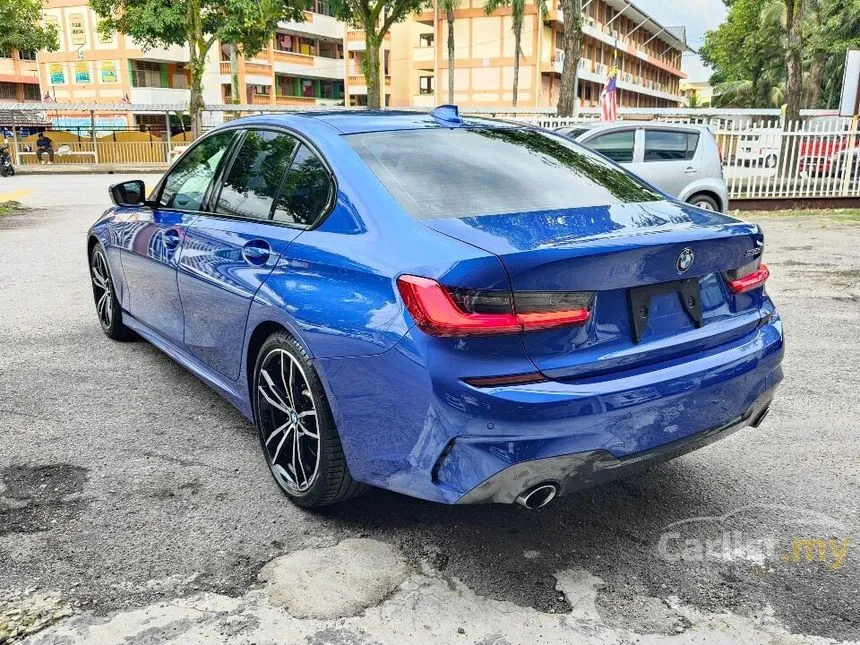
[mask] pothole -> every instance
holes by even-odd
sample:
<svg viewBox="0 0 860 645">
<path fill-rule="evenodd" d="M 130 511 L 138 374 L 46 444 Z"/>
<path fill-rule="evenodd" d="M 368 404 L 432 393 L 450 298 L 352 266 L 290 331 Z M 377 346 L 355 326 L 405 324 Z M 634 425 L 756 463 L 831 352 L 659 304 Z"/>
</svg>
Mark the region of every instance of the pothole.
<svg viewBox="0 0 860 645">
<path fill-rule="evenodd" d="M 410 571 L 400 552 L 390 544 L 370 539 L 347 539 L 332 547 L 300 550 L 275 559 L 264 566 L 259 575 L 260 580 L 264 582 L 269 601 L 274 606 L 284 608 L 292 617 L 328 619 L 354 616 L 367 608 L 378 604 L 406 579 Z"/>
</svg>

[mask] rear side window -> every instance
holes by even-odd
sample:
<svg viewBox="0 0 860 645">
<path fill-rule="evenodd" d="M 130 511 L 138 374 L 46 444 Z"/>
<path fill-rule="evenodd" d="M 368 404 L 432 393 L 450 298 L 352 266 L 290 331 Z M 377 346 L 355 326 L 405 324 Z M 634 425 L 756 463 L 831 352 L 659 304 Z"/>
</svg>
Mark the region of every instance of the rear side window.
<svg viewBox="0 0 860 645">
<path fill-rule="evenodd" d="M 692 160 L 695 154 L 699 139 L 699 134 L 692 132 L 655 130 L 647 129 L 644 132 L 644 161 L 675 161 Z"/>
<path fill-rule="evenodd" d="M 633 162 L 635 141 L 635 130 L 626 130 L 602 134 L 582 143 L 586 146 L 604 155 L 618 163 L 629 163 Z"/>
<path fill-rule="evenodd" d="M 221 160 L 233 139 L 234 132 L 230 131 L 210 136 L 200 142 L 179 160 L 165 180 L 159 200 L 160 207 L 191 211 L 199 211 L 205 195 Z"/>
<path fill-rule="evenodd" d="M 295 138 L 285 133 L 260 130 L 249 130 L 246 135 L 226 177 L 216 207 L 218 213 L 239 217 L 261 219 L 269 219 L 274 199 L 286 173 L 298 142 Z"/>
<path fill-rule="evenodd" d="M 274 219 L 282 222 L 307 226 L 314 224 L 324 213 L 329 203 L 333 187 L 330 175 L 322 161 L 307 147 L 303 144 L 299 147 L 288 173 L 274 212 Z"/>
<path fill-rule="evenodd" d="M 419 219 L 542 211 L 660 200 L 660 196 L 623 171 L 578 145 L 559 136 L 535 130 L 512 128 L 432 128 L 434 129 L 355 134 L 344 137 L 404 209 Z"/>
</svg>

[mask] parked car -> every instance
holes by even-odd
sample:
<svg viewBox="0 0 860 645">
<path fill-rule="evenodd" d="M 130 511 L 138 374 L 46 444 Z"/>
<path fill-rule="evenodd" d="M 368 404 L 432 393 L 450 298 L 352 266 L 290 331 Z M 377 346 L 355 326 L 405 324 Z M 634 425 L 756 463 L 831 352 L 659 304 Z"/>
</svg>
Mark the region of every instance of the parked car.
<svg viewBox="0 0 860 645">
<path fill-rule="evenodd" d="M 798 169 L 800 173 L 815 176 L 826 176 L 837 173 L 842 168 L 834 162 L 851 147 L 849 132 L 851 119 L 847 117 L 841 117 L 837 115 L 825 115 L 811 118 L 804 124 L 803 131 L 808 134 L 800 135 Z M 860 137 L 854 142 L 854 147 L 860 146 Z"/>
<path fill-rule="evenodd" d="M 762 129 L 752 129 L 743 133 L 739 137 L 735 157 L 737 163 L 747 166 L 753 165 L 768 168 L 775 168 L 778 164 L 782 141 L 782 136 L 779 130 L 772 128 L 764 128 Z"/>
<path fill-rule="evenodd" d="M 127 181 L 110 188 L 114 203 L 88 231 L 87 246 L 95 307 L 103 332 L 117 340 L 144 337 L 207 383 L 255 423 L 266 462 L 281 490 L 300 506 L 315 507 L 345 500 L 371 485 L 442 503 L 515 502 L 534 509 L 561 495 L 672 458 L 749 425 L 759 426 L 782 377 L 783 324 L 763 286 L 769 274 L 762 260 L 763 234 L 757 225 L 677 203 L 583 146 L 541 129 L 483 119 L 462 119 L 451 105 L 426 113 L 343 112 L 259 116 L 233 120 L 196 140 L 146 197 L 143 181 Z M 204 430 L 186 438 L 189 445 L 210 440 Z"/>
<path fill-rule="evenodd" d="M 680 124 L 625 122 L 616 122 L 591 124 L 573 137 L 575 141 L 601 153 L 670 195 L 705 210 L 724 211 L 728 208 L 728 190 L 723 177 L 720 151 L 713 134 L 706 126 Z"/>
</svg>

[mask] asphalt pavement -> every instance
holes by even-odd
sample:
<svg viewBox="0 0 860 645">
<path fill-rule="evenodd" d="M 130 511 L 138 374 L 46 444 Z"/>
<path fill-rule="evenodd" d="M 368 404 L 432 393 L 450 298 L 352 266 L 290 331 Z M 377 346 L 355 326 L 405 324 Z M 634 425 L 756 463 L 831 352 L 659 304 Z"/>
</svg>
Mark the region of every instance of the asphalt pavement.
<svg viewBox="0 0 860 645">
<path fill-rule="evenodd" d="M 785 380 L 765 423 L 641 475 L 569 496 L 537 512 L 510 506 L 446 507 L 376 490 L 341 506 L 308 513 L 289 504 L 269 478 L 252 425 L 206 386 L 146 342 L 114 343 L 101 334 L 87 272 L 85 232 L 108 202 L 106 187 L 120 176 L 32 175 L 0 180 L 0 202 L 13 198 L 35 209 L 0 218 L 0 637 L 38 630 L 32 642 L 276 642 L 321 643 L 754 642 L 807 643 L 860 638 L 860 222 L 830 217 L 763 216 L 770 291 L 786 323 Z"/>
</svg>

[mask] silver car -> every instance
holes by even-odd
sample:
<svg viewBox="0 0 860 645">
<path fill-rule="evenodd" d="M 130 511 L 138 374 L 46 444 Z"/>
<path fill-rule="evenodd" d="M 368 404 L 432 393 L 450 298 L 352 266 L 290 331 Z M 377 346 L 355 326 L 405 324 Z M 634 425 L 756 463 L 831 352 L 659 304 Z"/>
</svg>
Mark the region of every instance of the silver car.
<svg viewBox="0 0 860 645">
<path fill-rule="evenodd" d="M 623 122 L 580 124 L 559 128 L 557 132 L 603 154 L 665 192 L 681 200 L 707 210 L 725 211 L 728 206 L 728 193 L 723 174 L 719 147 L 713 134 L 706 126 L 652 122 Z"/>
</svg>

